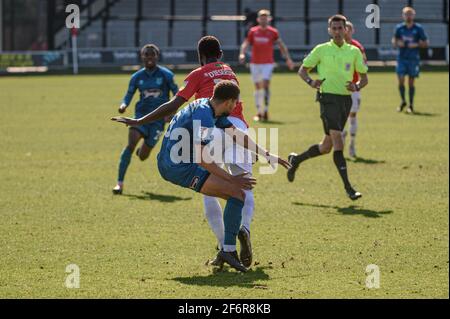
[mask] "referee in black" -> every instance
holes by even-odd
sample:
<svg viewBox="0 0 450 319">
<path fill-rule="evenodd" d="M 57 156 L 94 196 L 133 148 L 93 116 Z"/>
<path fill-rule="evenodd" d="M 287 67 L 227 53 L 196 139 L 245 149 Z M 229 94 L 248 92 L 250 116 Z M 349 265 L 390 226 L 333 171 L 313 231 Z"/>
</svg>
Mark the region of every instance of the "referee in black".
<svg viewBox="0 0 450 319">
<path fill-rule="evenodd" d="M 320 114 L 323 124 L 325 135 L 320 144 L 313 145 L 307 150 L 301 154 L 291 153 L 288 158 L 292 168 L 288 169 L 287 177 L 290 182 L 294 181 L 296 170 L 303 161 L 321 155 L 329 153 L 334 149 L 333 156 L 334 162 L 342 179 L 346 192 L 350 199 L 355 200 L 363 196 L 353 188 L 348 178 L 346 161 L 343 155 L 344 144 L 342 135 L 352 104 L 351 93 L 360 90 L 368 84 L 367 73 L 368 69 L 358 48 L 345 42 L 346 18 L 341 15 L 334 15 L 328 19 L 328 32 L 332 39 L 328 42 L 317 45 L 304 60 L 298 75 L 311 87 L 318 90 L 318 100 L 320 104 Z M 308 73 L 316 66 L 319 79 L 313 80 Z M 360 81 L 355 85 L 352 81 L 354 70 L 360 74 Z"/>
</svg>

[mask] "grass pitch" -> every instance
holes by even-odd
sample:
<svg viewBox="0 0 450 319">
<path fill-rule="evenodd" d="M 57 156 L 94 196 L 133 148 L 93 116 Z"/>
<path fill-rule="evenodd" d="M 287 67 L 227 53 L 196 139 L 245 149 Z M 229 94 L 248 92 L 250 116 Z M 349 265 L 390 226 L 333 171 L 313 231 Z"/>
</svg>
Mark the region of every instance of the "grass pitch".
<svg viewBox="0 0 450 319">
<path fill-rule="evenodd" d="M 215 241 L 204 217 L 201 196 L 163 181 L 157 171 L 155 159 L 160 145 L 146 162 L 140 162 L 134 155 L 127 175 L 125 195 L 116 197 L 111 194 L 116 178 L 119 155 L 127 140 L 127 129 L 111 120 L 127 87 L 129 75 L 7 77 L 0 79 L 0 110 L 3 118 L 0 127 L 0 297 L 39 297 L 76 298 L 80 297 L 173 298 L 417 298 L 425 297 L 448 298 L 448 210 L 449 121 L 448 73 L 423 73 L 417 83 L 416 115 L 396 114 L 395 109 L 399 103 L 395 73 L 374 73 L 369 75 L 370 84 L 362 93 L 357 149 L 360 158 L 348 164 L 351 181 L 364 197 L 355 204 L 347 199 L 330 155 L 306 162 L 301 167 L 293 184 L 287 182 L 285 171 L 280 168 L 276 175 L 259 175 L 255 192 L 256 208 L 252 231 L 256 266 L 248 274 L 239 274 L 232 270 L 216 274 L 204 263 L 215 255 Z M 279 127 L 279 152 L 285 156 L 292 151 L 300 152 L 321 139 L 322 128 L 313 92 L 293 74 L 275 74 L 272 84 L 271 122 L 258 127 Z M 254 113 L 252 84 L 248 74 L 239 74 L 246 113 L 249 121 Z M 65 288 L 66 266 L 73 263 L 80 267 L 80 289 Z M 380 270 L 380 289 L 367 289 L 365 269 L 368 264 L 377 264 Z M 184 76 L 179 74 L 176 78 L 180 84 Z"/>
</svg>

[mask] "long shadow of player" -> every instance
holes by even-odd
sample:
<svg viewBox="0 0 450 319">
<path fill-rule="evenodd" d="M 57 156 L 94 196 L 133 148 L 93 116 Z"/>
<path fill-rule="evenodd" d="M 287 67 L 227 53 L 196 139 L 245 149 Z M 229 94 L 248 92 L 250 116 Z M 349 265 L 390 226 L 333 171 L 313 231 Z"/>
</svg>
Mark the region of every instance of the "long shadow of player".
<svg viewBox="0 0 450 319">
<path fill-rule="evenodd" d="M 391 210 L 386 210 L 378 211 L 362 208 L 357 207 L 359 206 L 352 205 L 345 207 L 332 206 L 326 205 L 312 204 L 296 202 L 293 202 L 294 205 L 313 207 L 319 208 L 334 209 L 340 214 L 349 216 L 360 215 L 370 218 L 379 218 L 387 214 L 391 214 L 394 212 Z"/>
<path fill-rule="evenodd" d="M 187 285 L 206 286 L 226 287 L 235 286 L 246 288 L 252 288 L 267 289 L 267 285 L 258 281 L 269 280 L 269 275 L 264 272 L 264 269 L 269 267 L 257 267 L 250 270 L 244 274 L 238 273 L 235 270 L 229 271 L 228 267 L 223 270 L 214 270 L 210 275 L 204 276 L 177 277 L 172 279 L 173 280 Z"/>
<path fill-rule="evenodd" d="M 416 116 L 431 117 L 440 116 L 440 114 L 436 113 L 423 112 L 413 111 L 415 112 L 411 114 L 405 113 L 408 115 L 412 116 Z"/>
<path fill-rule="evenodd" d="M 378 160 L 365 158 L 357 156 L 353 158 L 346 158 L 347 161 L 354 163 L 371 164 L 383 164 L 387 162 L 384 160 Z"/>
<path fill-rule="evenodd" d="M 133 200 L 152 200 L 150 201 L 156 200 L 161 202 L 168 203 L 179 201 L 185 201 L 193 199 L 190 197 L 185 198 L 177 196 L 171 195 L 167 195 L 159 194 L 148 192 L 142 192 L 142 195 L 127 194 L 123 194 L 122 196 L 127 197 Z"/>
</svg>

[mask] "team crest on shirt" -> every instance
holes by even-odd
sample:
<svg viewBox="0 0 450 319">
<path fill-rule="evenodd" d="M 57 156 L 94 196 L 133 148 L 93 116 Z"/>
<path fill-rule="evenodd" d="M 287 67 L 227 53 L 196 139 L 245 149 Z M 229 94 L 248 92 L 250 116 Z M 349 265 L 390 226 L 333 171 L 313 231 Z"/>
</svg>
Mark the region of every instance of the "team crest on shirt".
<svg viewBox="0 0 450 319">
<path fill-rule="evenodd" d="M 162 85 L 163 81 L 163 79 L 161 78 L 156 78 L 156 84 L 158 85 Z"/>
<path fill-rule="evenodd" d="M 143 82 L 145 81 L 141 80 L 139 81 L 139 85 L 143 85 Z"/>
<path fill-rule="evenodd" d="M 350 71 L 351 67 L 351 64 L 350 63 L 346 63 L 345 65 L 345 69 L 346 71 Z"/>
</svg>

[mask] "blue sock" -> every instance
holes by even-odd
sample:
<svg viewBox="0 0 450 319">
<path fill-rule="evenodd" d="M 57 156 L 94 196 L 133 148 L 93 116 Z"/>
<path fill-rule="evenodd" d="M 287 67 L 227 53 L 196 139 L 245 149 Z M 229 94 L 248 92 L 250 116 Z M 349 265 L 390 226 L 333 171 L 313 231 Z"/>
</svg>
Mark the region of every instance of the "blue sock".
<svg viewBox="0 0 450 319">
<path fill-rule="evenodd" d="M 410 105 L 413 105 L 415 92 L 415 88 L 414 86 L 410 86 L 409 89 L 409 99 Z"/>
<path fill-rule="evenodd" d="M 244 205 L 244 201 L 242 201 L 236 198 L 231 197 L 227 200 L 224 212 L 224 236 L 225 234 L 224 241 L 224 245 L 236 245 L 236 238 L 241 224 L 242 216 L 242 209 Z"/>
<path fill-rule="evenodd" d="M 123 183 L 126 172 L 131 160 L 132 155 L 132 151 L 127 147 L 126 146 L 122 153 L 120 159 L 119 169 L 118 176 L 118 181 Z"/>
<path fill-rule="evenodd" d="M 401 96 L 402 102 L 405 102 L 405 86 L 403 85 L 399 85 L 399 91 Z"/>
</svg>

